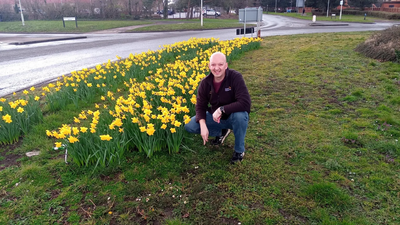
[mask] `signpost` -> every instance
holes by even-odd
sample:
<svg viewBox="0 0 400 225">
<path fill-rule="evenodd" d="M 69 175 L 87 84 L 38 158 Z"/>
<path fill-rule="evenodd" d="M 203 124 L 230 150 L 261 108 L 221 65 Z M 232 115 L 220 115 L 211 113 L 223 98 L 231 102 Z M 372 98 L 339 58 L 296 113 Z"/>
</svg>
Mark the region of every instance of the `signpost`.
<svg viewBox="0 0 400 225">
<path fill-rule="evenodd" d="M 257 33 L 260 34 L 260 23 L 262 20 L 262 8 L 260 7 L 257 8 L 255 7 L 251 8 L 249 8 L 239 9 L 239 21 L 240 23 L 244 23 L 244 31 L 246 31 L 246 23 L 251 22 L 257 22 Z M 248 32 L 243 32 L 245 38 L 245 34 Z M 252 33 L 255 31 L 253 30 L 254 31 L 250 33 Z"/>
<path fill-rule="evenodd" d="M 75 21 L 76 27 L 77 29 L 78 27 L 77 22 L 77 18 L 75 17 L 63 17 L 63 25 L 65 29 L 65 21 Z"/>
</svg>

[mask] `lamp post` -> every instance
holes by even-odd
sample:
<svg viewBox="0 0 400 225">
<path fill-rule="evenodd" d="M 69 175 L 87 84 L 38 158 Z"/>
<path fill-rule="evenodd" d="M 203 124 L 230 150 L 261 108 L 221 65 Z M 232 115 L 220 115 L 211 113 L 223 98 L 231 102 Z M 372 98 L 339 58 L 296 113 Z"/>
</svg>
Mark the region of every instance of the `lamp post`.
<svg viewBox="0 0 400 225">
<path fill-rule="evenodd" d="M 22 10 L 21 0 L 19 0 L 19 4 L 20 10 L 21 15 L 22 25 L 25 26 L 23 13 Z"/>
<path fill-rule="evenodd" d="M 275 0 L 275 14 L 277 11 L 277 0 Z"/>
<path fill-rule="evenodd" d="M 342 17 L 342 12 L 343 0 L 341 0 L 340 3 L 341 8 L 340 11 L 340 19 L 339 17 L 340 21 Z"/>
<path fill-rule="evenodd" d="M 329 0 L 328 1 L 327 9 L 327 13 L 326 17 L 328 17 L 329 11 Z"/>
<path fill-rule="evenodd" d="M 203 11 L 203 0 L 201 0 L 200 16 L 201 18 L 201 26 L 203 26 L 203 14 L 202 9 Z"/>
</svg>

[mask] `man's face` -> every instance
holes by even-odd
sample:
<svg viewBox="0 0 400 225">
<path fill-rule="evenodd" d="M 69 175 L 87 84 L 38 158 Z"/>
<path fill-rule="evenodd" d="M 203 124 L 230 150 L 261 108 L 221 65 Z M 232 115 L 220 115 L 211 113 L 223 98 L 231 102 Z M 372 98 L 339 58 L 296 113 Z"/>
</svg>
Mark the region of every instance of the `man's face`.
<svg viewBox="0 0 400 225">
<path fill-rule="evenodd" d="M 223 78 L 225 74 L 225 70 L 227 69 L 228 65 L 226 62 L 224 55 L 216 54 L 217 55 L 213 55 L 210 59 L 209 68 L 215 78 Z"/>
</svg>

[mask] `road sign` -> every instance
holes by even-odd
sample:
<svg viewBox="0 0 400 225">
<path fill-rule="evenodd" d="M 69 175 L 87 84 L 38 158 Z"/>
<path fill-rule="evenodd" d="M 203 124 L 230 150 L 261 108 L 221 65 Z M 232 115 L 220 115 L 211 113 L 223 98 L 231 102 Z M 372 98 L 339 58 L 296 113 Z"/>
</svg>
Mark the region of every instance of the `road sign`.
<svg viewBox="0 0 400 225">
<path fill-rule="evenodd" d="M 77 22 L 77 18 L 75 17 L 63 17 L 63 25 L 65 29 L 65 21 L 75 21 L 76 27 L 77 29 L 78 27 Z"/>
<path fill-rule="evenodd" d="M 262 21 L 262 8 L 252 7 L 254 8 L 251 8 L 239 9 L 239 22 L 243 23 L 254 22 Z"/>
</svg>

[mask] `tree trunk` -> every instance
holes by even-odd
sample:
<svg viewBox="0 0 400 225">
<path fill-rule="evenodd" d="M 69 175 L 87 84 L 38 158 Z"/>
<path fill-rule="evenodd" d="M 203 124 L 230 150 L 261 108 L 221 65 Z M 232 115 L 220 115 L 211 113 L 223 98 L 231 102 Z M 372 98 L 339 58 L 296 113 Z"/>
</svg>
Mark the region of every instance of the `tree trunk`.
<svg viewBox="0 0 400 225">
<path fill-rule="evenodd" d="M 128 5 L 129 11 L 128 11 L 130 16 L 132 16 L 131 4 L 131 0 L 128 0 Z"/>
</svg>

